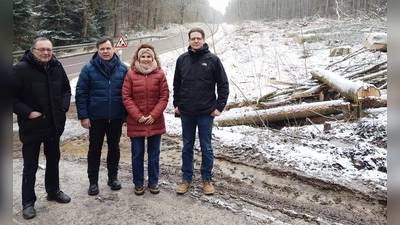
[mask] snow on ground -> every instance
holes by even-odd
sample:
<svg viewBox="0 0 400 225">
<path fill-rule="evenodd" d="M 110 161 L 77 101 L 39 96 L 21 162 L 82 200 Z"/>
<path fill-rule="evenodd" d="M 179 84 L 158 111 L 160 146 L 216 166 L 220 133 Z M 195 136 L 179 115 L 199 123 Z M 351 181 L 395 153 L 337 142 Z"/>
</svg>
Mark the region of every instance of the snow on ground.
<svg viewBox="0 0 400 225">
<path fill-rule="evenodd" d="M 370 185 L 377 190 L 386 192 L 387 175 L 386 170 L 387 165 L 386 158 L 387 154 L 386 145 L 377 145 L 376 142 L 387 142 L 387 108 L 369 110 L 370 115 L 355 123 L 346 123 L 336 122 L 332 124 L 333 129 L 327 133 L 322 133 L 323 125 L 297 127 L 287 127 L 281 130 L 279 135 L 273 134 L 266 129 L 243 126 L 229 127 L 214 129 L 214 136 L 225 146 L 234 147 L 239 146 L 256 148 L 263 157 L 274 159 L 269 163 L 279 167 L 285 167 L 294 169 L 307 175 L 345 185 L 356 187 L 361 184 Z M 221 59 L 231 82 L 228 103 L 236 103 L 245 100 L 253 100 L 282 87 L 270 83 L 271 78 L 285 82 L 303 83 L 309 81 L 311 76 L 305 72 L 305 64 L 308 69 L 315 68 L 324 68 L 332 62 L 341 59 L 329 57 L 329 47 L 326 42 L 318 42 L 307 45 L 309 57 L 305 60 L 302 56 L 304 52 L 303 46 L 296 44 L 292 38 L 283 38 L 285 29 L 279 29 L 277 24 L 250 21 L 237 25 L 222 24 L 214 36 L 216 52 Z M 171 87 L 176 58 L 187 49 L 159 55 Z M 378 59 L 374 57 L 372 53 L 368 52 L 355 57 L 351 62 L 343 61 L 344 66 L 350 67 L 355 64 L 376 63 L 387 59 L 384 54 Z M 180 122 L 171 115 L 167 117 L 167 131 L 171 134 L 180 134 Z M 361 36 L 352 43 L 342 43 L 345 38 L 337 37 L 337 45 L 344 44 L 352 46 L 352 52 L 361 49 Z M 300 137 L 301 142 L 281 144 L 280 135 L 296 135 Z M 245 108 L 222 112 L 222 116 L 226 117 L 239 111 L 250 110 Z M 210 49 L 214 51 L 212 39 L 208 38 Z M 315 134 L 319 138 L 311 139 L 311 133 Z M 172 100 L 167 108 L 172 111 Z M 320 23 L 328 23 L 324 20 Z M 373 192 L 376 190 L 367 190 Z"/>
<path fill-rule="evenodd" d="M 261 156 L 267 158 L 269 166 L 274 167 L 291 169 L 312 177 L 354 187 L 364 191 L 371 192 L 379 191 L 386 195 L 387 175 L 386 170 L 387 164 L 386 160 L 387 152 L 386 146 L 387 138 L 387 107 L 368 111 L 369 115 L 354 123 L 333 122 L 330 132 L 323 132 L 323 125 L 295 127 L 285 127 L 277 133 L 265 128 L 257 128 L 246 126 L 220 127 L 213 132 L 215 137 L 223 146 L 236 148 L 239 146 L 244 148 L 249 147 L 256 149 Z M 310 80 L 311 76 L 305 72 L 306 66 L 308 71 L 314 68 L 323 68 L 341 57 L 330 58 L 328 40 L 306 44 L 308 57 L 303 59 L 304 46 L 295 43 L 292 38 L 285 38 L 283 33 L 290 28 L 290 24 L 282 22 L 285 26 L 282 28 L 279 22 L 248 21 L 237 25 L 221 24 L 214 36 L 215 44 L 210 37 L 206 41 L 210 46 L 210 50 L 214 53 L 214 44 L 217 55 L 221 58 L 231 83 L 228 103 L 236 103 L 246 100 L 253 100 L 273 91 L 284 87 L 270 83 L 271 79 L 300 84 Z M 179 55 L 186 51 L 186 47 L 165 54 L 159 55 L 170 86 L 171 95 L 166 114 L 167 133 L 173 135 L 180 135 L 181 129 L 180 120 L 173 117 L 172 94 L 172 82 L 174 71 L 175 61 Z M 379 59 L 375 58 L 372 53 L 366 52 L 342 63 L 344 67 L 360 64 L 376 63 L 386 59 L 386 54 L 381 54 Z M 85 132 L 78 121 L 68 121 L 63 138 L 67 139 L 71 136 L 79 135 Z M 361 36 L 353 38 L 336 37 L 335 38 L 336 45 L 347 45 L 352 46 L 352 51 L 356 51 L 361 48 Z M 182 26 L 171 26 L 171 30 L 159 30 L 160 35 L 170 32 L 169 35 L 181 32 L 187 33 L 188 29 Z M 224 111 L 221 116 L 229 117 L 230 114 L 253 109 L 243 108 Z M 316 27 L 331 23 L 326 20 L 315 20 Z M 285 136 L 296 137 L 289 142 L 282 142 Z M 76 84 L 76 78 L 70 82 L 73 88 Z M 135 33 L 136 37 L 142 33 Z"/>
</svg>

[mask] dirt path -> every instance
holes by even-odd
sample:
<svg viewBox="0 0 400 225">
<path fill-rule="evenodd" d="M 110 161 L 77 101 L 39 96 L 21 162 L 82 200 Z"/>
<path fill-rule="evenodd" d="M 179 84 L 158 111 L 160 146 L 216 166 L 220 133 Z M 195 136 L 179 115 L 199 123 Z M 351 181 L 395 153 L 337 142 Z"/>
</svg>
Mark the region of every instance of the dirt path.
<svg viewBox="0 0 400 225">
<path fill-rule="evenodd" d="M 14 134 L 13 193 L 13 224 L 204 224 L 212 222 L 214 224 L 358 224 L 386 224 L 386 202 L 381 202 L 352 189 L 311 178 L 306 178 L 292 172 L 263 167 L 263 161 L 256 157 L 244 161 L 235 150 L 222 148 L 215 139 L 215 159 L 214 176 L 216 192 L 213 196 L 205 196 L 202 192 L 199 170 L 200 154 L 196 152 L 195 166 L 196 170 L 194 180 L 188 192 L 183 195 L 176 195 L 175 188 L 180 179 L 181 148 L 180 137 L 164 135 L 162 143 L 160 181 L 161 192 L 157 195 L 150 194 L 147 190 L 143 196 L 136 196 L 133 191 L 130 157 L 130 142 L 124 131 L 121 146 L 122 150 L 119 177 L 123 187 L 118 191 L 111 191 L 106 182 L 106 168 L 103 154 L 99 183 L 100 192 L 99 196 L 87 196 L 88 183 L 86 169 L 87 134 L 62 143 L 62 159 L 60 163 L 60 181 L 62 189 L 72 197 L 71 203 L 64 205 L 46 201 L 44 187 L 44 169 L 38 169 L 36 191 L 38 198 L 35 206 L 38 216 L 28 222 L 22 218 L 21 195 L 21 184 L 22 162 L 17 134 Z M 74 118 L 76 114 L 73 104 L 67 117 Z M 39 163 L 45 164 L 43 156 Z"/>
</svg>

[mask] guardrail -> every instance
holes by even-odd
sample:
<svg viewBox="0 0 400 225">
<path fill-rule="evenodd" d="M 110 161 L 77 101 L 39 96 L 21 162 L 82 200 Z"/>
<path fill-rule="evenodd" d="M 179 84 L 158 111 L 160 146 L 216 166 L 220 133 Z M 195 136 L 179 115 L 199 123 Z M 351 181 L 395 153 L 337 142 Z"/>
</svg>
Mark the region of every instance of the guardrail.
<svg viewBox="0 0 400 225">
<path fill-rule="evenodd" d="M 96 48 L 96 43 L 83 43 L 85 44 L 80 44 L 64 46 L 57 46 L 53 47 L 53 54 L 58 58 L 64 58 L 74 56 L 80 54 L 86 54 L 93 53 L 98 50 Z M 134 42 L 138 40 L 140 44 L 144 39 L 149 39 L 150 42 L 154 39 L 159 39 L 166 38 L 166 36 L 145 36 L 147 37 L 142 37 L 130 39 L 125 39 L 126 42 L 128 42 L 128 46 Z M 21 50 L 23 51 L 14 51 L 13 54 L 13 64 L 17 63 L 22 55 L 24 54 L 25 50 Z M 115 42 L 118 40 L 116 39 L 113 41 Z M 76 50 L 80 50 L 77 53 Z"/>
</svg>

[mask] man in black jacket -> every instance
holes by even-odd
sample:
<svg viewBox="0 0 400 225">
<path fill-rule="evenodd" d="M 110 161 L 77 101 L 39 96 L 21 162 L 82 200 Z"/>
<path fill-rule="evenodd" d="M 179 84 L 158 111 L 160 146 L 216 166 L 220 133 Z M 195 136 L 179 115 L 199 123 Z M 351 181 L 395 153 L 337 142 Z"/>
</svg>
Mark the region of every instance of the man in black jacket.
<svg viewBox="0 0 400 225">
<path fill-rule="evenodd" d="M 70 107 L 71 90 L 68 78 L 64 69 L 61 64 L 52 54 L 52 42 L 43 36 L 35 40 L 30 48 L 21 58 L 20 62 L 13 67 L 13 111 L 17 116 L 19 128 L 19 136 L 22 143 L 22 152 L 24 164 L 22 179 L 22 194 L 23 216 L 26 219 L 30 219 L 36 216 L 34 205 L 37 199 L 35 192 L 35 184 L 41 143 L 44 147 L 44 153 L 46 157 L 45 182 L 45 187 L 47 194 L 47 200 L 62 203 L 66 203 L 70 202 L 71 198 L 60 190 L 59 183 L 60 137 L 64 130 L 66 119 L 66 113 Z"/>
<path fill-rule="evenodd" d="M 197 126 L 202 156 L 200 170 L 202 178 L 204 194 L 209 195 L 214 193 L 214 188 L 212 184 L 212 173 L 214 158 L 213 149 L 211 143 L 213 121 L 214 117 L 219 116 L 225 107 L 229 93 L 229 82 L 223 66 L 219 58 L 210 52 L 207 43 L 205 43 L 205 32 L 200 28 L 194 28 L 189 31 L 189 43 L 188 52 L 184 53 L 177 59 L 173 83 L 173 104 L 175 108 L 175 114 L 180 115 L 182 126 L 183 149 L 182 150 L 182 165 L 181 169 L 183 173 L 181 183 L 176 190 L 177 194 L 182 194 L 186 192 L 191 182 L 194 171 L 194 155 L 193 148 L 195 140 L 196 128 Z M 217 87 L 217 97 L 216 94 L 215 87 Z"/>
</svg>

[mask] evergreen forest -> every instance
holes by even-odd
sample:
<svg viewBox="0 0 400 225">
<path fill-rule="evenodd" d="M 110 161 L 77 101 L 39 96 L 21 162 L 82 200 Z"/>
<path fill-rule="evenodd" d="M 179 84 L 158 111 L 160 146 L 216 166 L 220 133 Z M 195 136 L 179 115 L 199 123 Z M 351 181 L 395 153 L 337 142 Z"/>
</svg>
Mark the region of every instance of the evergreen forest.
<svg viewBox="0 0 400 225">
<path fill-rule="evenodd" d="M 27 49 L 35 38 L 42 36 L 49 38 L 55 46 L 61 46 L 91 42 L 95 42 L 100 36 L 107 35 L 117 38 L 120 34 L 149 29 L 163 28 L 172 23 L 179 24 L 196 22 L 213 23 L 235 23 L 246 20 L 278 20 L 298 18 L 305 20 L 309 17 L 323 17 L 341 20 L 348 18 L 355 18 L 370 17 L 377 18 L 386 17 L 387 11 L 387 0 L 230 0 L 228 4 L 224 15 L 209 6 L 209 0 L 80 0 L 13 0 L 13 30 L 14 36 L 13 51 L 23 50 Z"/>
</svg>

